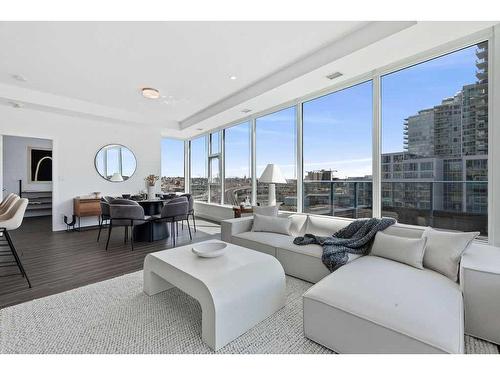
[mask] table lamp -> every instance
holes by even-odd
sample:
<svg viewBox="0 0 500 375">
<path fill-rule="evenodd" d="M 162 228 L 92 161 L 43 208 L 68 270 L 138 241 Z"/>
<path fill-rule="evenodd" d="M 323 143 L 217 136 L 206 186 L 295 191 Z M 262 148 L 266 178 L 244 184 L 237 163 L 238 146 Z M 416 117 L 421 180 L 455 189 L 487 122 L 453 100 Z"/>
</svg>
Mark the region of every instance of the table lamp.
<svg viewBox="0 0 500 375">
<path fill-rule="evenodd" d="M 265 183 L 269 183 L 269 187 L 268 206 L 276 206 L 276 195 L 275 184 L 279 183 L 286 184 L 287 182 L 277 165 L 271 163 L 267 165 L 260 178 L 258 182 Z"/>
</svg>

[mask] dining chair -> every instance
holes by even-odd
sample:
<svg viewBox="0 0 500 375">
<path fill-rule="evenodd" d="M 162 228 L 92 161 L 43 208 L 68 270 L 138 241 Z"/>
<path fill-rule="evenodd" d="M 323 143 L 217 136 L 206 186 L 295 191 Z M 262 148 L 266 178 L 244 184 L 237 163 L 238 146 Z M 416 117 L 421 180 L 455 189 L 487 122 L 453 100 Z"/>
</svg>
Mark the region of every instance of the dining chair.
<svg viewBox="0 0 500 375">
<path fill-rule="evenodd" d="M 188 202 L 187 197 L 181 196 L 175 196 L 175 197 L 167 201 L 168 204 L 172 204 L 182 202 Z M 176 233 L 178 236 L 178 221 L 175 225 Z M 182 226 L 182 230 L 184 229 L 183 226 L 183 220 L 185 220 L 187 218 L 187 214 L 186 217 L 183 219 L 179 220 L 181 222 Z"/>
<path fill-rule="evenodd" d="M 139 205 L 139 203 L 135 201 L 130 199 L 118 198 L 114 198 L 109 203 L 113 205 Z"/>
<path fill-rule="evenodd" d="M 101 199 L 100 203 L 101 213 L 100 217 L 99 218 L 99 229 L 97 238 L 97 242 L 99 242 L 102 228 L 105 224 L 105 222 L 109 222 L 111 218 L 110 213 L 110 204 L 105 199 Z"/>
<path fill-rule="evenodd" d="M 150 219 L 150 217 L 145 216 L 143 207 L 138 204 L 133 205 L 131 204 L 113 204 L 110 205 L 110 217 L 108 229 L 108 236 L 106 244 L 106 251 L 108 248 L 111 234 L 113 227 L 125 227 L 125 243 L 127 239 L 129 227 L 131 231 L 131 249 L 134 250 L 134 227 L 144 223 Z"/>
<path fill-rule="evenodd" d="M 194 211 L 194 199 L 192 195 L 193 194 L 186 193 L 184 194 L 182 194 L 181 197 L 186 197 L 188 201 L 188 214 L 186 219 L 188 227 L 189 225 L 189 216 L 192 216 L 195 233 L 197 231 L 196 226 Z M 183 227 L 183 223 L 182 221 L 182 225 Z"/>
<path fill-rule="evenodd" d="M 10 231 L 17 229 L 21 226 L 28 203 L 28 199 L 24 198 L 18 199 L 14 203 L 11 208 L 0 221 L 0 247 L 9 247 L 10 251 L 1 251 L 0 256 L 14 256 L 14 261 L 1 262 L 0 267 L 11 267 L 17 265 L 23 277 L 26 278 L 29 288 L 31 288 L 31 284 L 19 257 L 9 232 Z"/>
<path fill-rule="evenodd" d="M 174 248 L 176 244 L 176 227 L 179 221 L 183 220 L 186 216 L 188 211 L 188 201 L 185 199 L 174 202 L 170 201 L 165 204 L 162 209 L 159 218 L 156 218 L 157 221 L 162 221 L 170 223 L 170 229 L 172 240 Z M 189 234 L 192 241 L 192 236 L 191 231 L 188 224 Z"/>
</svg>

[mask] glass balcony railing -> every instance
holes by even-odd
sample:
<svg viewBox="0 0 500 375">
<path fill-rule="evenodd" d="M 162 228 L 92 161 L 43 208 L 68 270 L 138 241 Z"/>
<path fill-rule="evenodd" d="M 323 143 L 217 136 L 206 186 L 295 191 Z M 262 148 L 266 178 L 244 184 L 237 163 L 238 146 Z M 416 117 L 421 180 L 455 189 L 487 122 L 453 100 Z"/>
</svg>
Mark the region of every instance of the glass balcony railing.
<svg viewBox="0 0 500 375">
<path fill-rule="evenodd" d="M 350 218 L 363 218 L 372 216 L 372 182 L 365 180 L 339 180 L 335 181 L 304 181 L 304 203 L 303 201 L 304 212 L 314 214 L 345 217 Z"/>
<path fill-rule="evenodd" d="M 488 222 L 487 217 L 488 181 L 429 181 L 400 179 L 388 181 L 383 179 L 381 184 L 382 204 L 382 216 L 393 217 L 400 223 L 423 226 L 431 226 L 436 228 L 465 231 L 479 231 L 482 236 L 487 236 Z M 314 214 L 352 218 L 363 218 L 372 216 L 372 182 L 364 180 L 339 180 L 337 181 L 304 181 L 304 212 Z"/>
</svg>

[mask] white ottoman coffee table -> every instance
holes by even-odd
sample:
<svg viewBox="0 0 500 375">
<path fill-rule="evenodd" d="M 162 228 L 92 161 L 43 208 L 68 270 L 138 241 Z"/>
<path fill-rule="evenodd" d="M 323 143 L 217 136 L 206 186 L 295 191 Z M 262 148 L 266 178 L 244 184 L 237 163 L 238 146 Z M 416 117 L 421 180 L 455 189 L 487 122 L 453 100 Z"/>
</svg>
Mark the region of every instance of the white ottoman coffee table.
<svg viewBox="0 0 500 375">
<path fill-rule="evenodd" d="M 278 260 L 272 256 L 232 244 L 228 244 L 224 255 L 216 258 L 200 258 L 191 251 L 193 244 L 148 254 L 144 263 L 144 292 L 149 296 L 159 293 L 175 286 L 198 301 L 202 309 L 202 340 L 214 350 L 218 350 L 284 306 L 286 296 L 284 271 Z"/>
</svg>

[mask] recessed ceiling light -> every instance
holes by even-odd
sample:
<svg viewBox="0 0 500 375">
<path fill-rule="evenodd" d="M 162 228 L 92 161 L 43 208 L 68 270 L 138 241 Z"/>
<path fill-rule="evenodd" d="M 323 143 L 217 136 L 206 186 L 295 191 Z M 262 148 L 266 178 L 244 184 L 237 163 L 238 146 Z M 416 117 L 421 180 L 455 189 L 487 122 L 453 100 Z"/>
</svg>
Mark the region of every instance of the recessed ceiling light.
<svg viewBox="0 0 500 375">
<path fill-rule="evenodd" d="M 195 130 L 200 131 L 205 130 L 202 128 L 198 128 Z"/>
<path fill-rule="evenodd" d="M 333 73 L 332 73 L 326 76 L 326 78 L 330 79 L 331 80 L 341 77 L 343 74 L 339 72 L 335 72 Z"/>
<path fill-rule="evenodd" d="M 11 77 L 16 80 L 22 82 L 26 82 L 27 80 L 24 76 L 17 74 L 12 74 Z"/>
<path fill-rule="evenodd" d="M 143 97 L 150 99 L 156 99 L 160 98 L 160 91 L 154 88 L 142 88 L 142 93 Z"/>
<path fill-rule="evenodd" d="M 231 80 L 235 80 L 238 78 L 236 76 L 232 75 L 229 77 Z"/>
<path fill-rule="evenodd" d="M 252 111 L 253 110 L 249 109 L 245 108 L 247 109 L 242 109 L 241 112 L 246 113 L 248 113 Z"/>
</svg>

